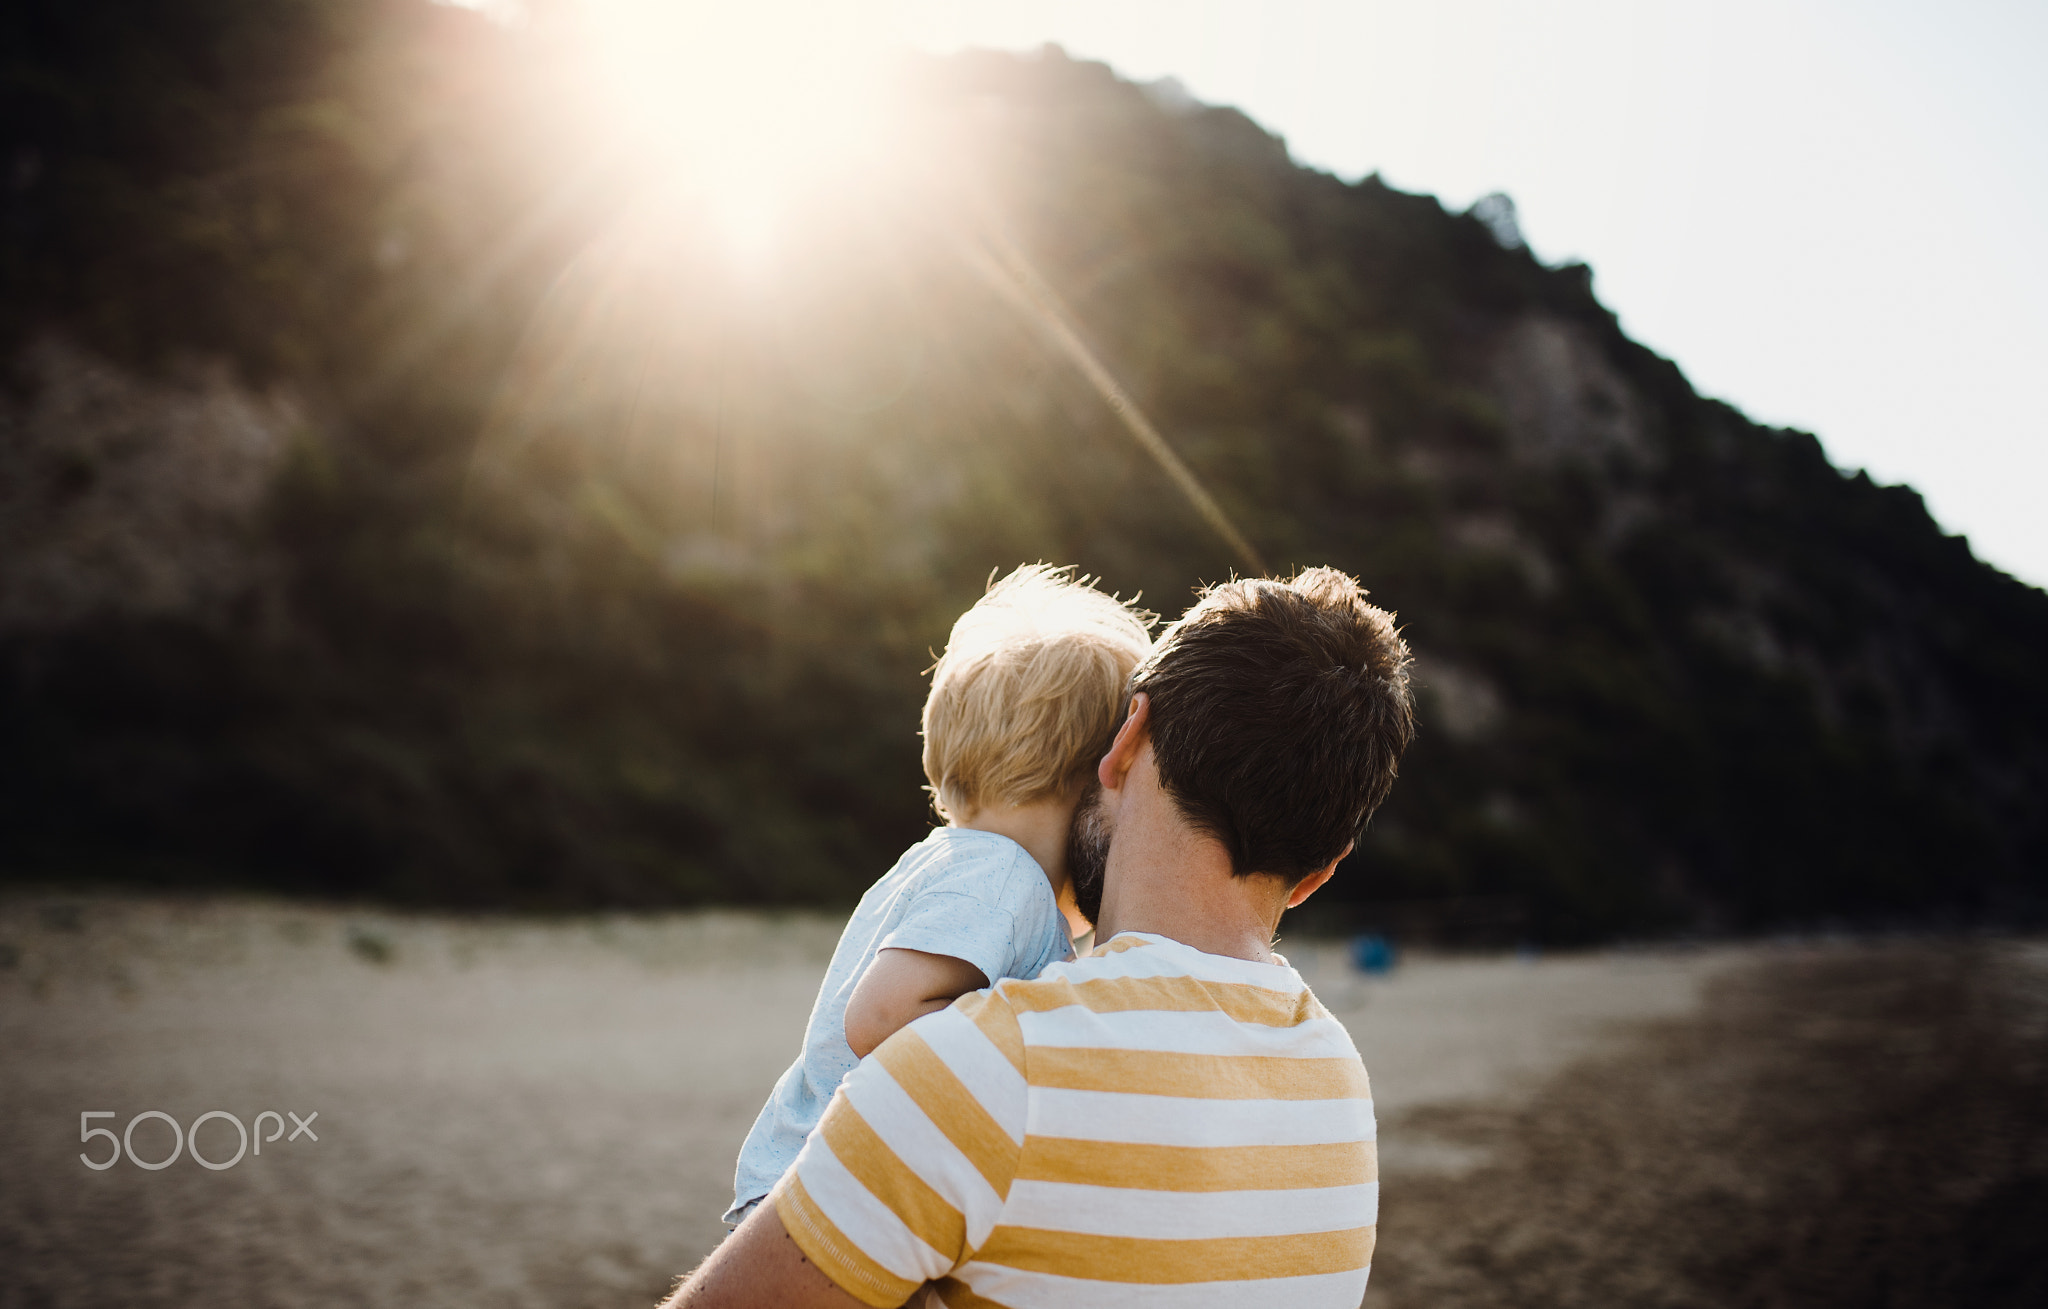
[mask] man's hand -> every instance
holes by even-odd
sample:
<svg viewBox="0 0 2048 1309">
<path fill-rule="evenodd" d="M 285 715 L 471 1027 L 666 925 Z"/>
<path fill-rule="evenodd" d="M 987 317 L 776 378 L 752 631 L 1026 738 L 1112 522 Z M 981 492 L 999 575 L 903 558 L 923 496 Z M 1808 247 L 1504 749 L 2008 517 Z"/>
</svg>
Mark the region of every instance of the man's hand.
<svg viewBox="0 0 2048 1309">
<path fill-rule="evenodd" d="M 865 1309 L 863 1303 L 841 1289 L 807 1259 L 786 1230 L 771 1200 L 762 1202 L 663 1304 L 660 1309 Z"/>
<path fill-rule="evenodd" d="M 881 949 L 856 985 L 845 1012 L 846 1042 L 857 1057 L 864 1058 L 891 1035 L 917 1018 L 946 1007 L 961 996 L 989 986 L 988 978 L 975 966 L 955 957 L 907 949 Z"/>
</svg>

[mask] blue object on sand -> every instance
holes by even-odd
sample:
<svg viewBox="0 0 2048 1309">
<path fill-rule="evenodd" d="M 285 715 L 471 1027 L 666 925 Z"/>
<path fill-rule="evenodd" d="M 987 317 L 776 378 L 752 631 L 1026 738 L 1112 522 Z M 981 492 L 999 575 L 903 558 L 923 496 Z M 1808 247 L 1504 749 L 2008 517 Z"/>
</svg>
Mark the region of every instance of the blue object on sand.
<svg viewBox="0 0 2048 1309">
<path fill-rule="evenodd" d="M 1397 958 L 1397 952 L 1393 944 L 1385 937 L 1377 934 L 1365 934 L 1352 939 L 1350 950 L 1352 961 L 1360 971 L 1370 975 L 1385 975 L 1393 969 Z"/>
</svg>

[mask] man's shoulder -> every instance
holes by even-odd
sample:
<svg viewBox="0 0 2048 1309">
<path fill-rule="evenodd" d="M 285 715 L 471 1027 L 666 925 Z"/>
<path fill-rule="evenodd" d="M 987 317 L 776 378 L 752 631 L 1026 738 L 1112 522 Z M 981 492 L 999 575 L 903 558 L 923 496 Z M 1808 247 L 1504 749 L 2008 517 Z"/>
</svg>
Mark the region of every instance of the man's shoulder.
<svg viewBox="0 0 2048 1309">
<path fill-rule="evenodd" d="M 1167 1029 L 1182 1031 L 1205 1014 L 1219 1033 L 1241 1025 L 1268 1031 L 1313 1026 L 1355 1055 L 1345 1030 L 1328 1014 L 1295 969 L 1206 955 L 1163 937 L 1124 932 L 1086 957 L 1049 966 L 1036 979 L 1004 981 L 994 992 L 1009 1011 L 1018 1016 L 1027 1042 L 1066 1039 L 1075 1023 L 1112 1024 L 1123 1030 L 1119 1040 L 1138 1040 L 1157 1030 L 1161 1040 L 1170 1039 Z"/>
<path fill-rule="evenodd" d="M 1124 1070 L 1141 1051 L 1169 1056 L 1172 1078 L 1236 1079 L 1242 1071 L 1233 1061 L 1249 1058 L 1263 1068 L 1273 1060 L 1345 1061 L 1358 1072 L 1333 1072 L 1326 1093 L 1339 1096 L 1368 1095 L 1358 1054 L 1345 1028 L 1320 1004 L 1295 969 L 1206 956 L 1163 938 L 1123 935 L 1088 957 L 1050 965 L 1035 979 L 1008 978 L 915 1021 L 900 1034 L 903 1046 L 925 1048 L 938 1057 L 978 1099 L 990 1089 L 1006 1103 L 1030 1087 L 1080 1088 L 1078 1068 L 1108 1062 Z M 876 1054 L 891 1063 L 893 1037 Z M 1101 1089 L 1120 1089 L 1113 1076 Z"/>
<path fill-rule="evenodd" d="M 1164 936 L 1126 931 L 1095 947 L 1088 955 L 1048 967 L 1036 980 L 1006 983 L 1006 990 L 1021 999 L 1035 994 L 1072 992 L 1104 995 L 1141 992 L 1174 993 L 1194 984 L 1222 995 L 1240 991 L 1275 997 L 1306 997 L 1306 1003 L 1314 1001 L 1302 976 L 1290 967 L 1208 955 Z"/>
</svg>

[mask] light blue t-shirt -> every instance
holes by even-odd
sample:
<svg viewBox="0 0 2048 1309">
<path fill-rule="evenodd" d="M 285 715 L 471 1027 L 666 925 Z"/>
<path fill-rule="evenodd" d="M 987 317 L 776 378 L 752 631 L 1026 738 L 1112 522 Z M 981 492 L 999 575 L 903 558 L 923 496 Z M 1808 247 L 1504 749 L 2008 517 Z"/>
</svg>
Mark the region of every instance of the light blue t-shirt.
<svg viewBox="0 0 2048 1309">
<path fill-rule="evenodd" d="M 748 1204 L 766 1195 L 791 1165 L 842 1079 L 859 1063 L 845 1037 L 845 1010 L 857 983 L 882 948 L 902 948 L 955 957 L 974 965 L 993 984 L 1003 978 L 1033 979 L 1046 965 L 1072 957 L 1067 929 L 1046 874 L 1022 846 L 999 834 L 946 826 L 913 847 L 862 898 L 843 931 L 809 1019 L 800 1058 L 781 1076 L 743 1145 L 736 1168 L 734 1203 L 725 1220 L 735 1222 Z"/>
</svg>

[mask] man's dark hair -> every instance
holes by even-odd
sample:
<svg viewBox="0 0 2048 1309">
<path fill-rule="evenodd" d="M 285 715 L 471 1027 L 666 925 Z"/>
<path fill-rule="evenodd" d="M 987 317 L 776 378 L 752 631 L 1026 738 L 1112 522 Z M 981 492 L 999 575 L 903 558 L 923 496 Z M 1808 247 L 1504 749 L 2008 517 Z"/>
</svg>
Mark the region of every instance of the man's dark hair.
<svg viewBox="0 0 2048 1309">
<path fill-rule="evenodd" d="M 1130 690 L 1150 697 L 1150 739 L 1163 788 L 1189 822 L 1218 839 L 1229 852 L 1235 873 L 1280 875 L 1292 883 L 1329 864 L 1361 835 L 1368 819 L 1390 792 L 1401 756 L 1414 734 L 1413 704 L 1408 684 L 1409 653 L 1389 612 L 1368 603 L 1358 581 L 1331 568 L 1312 568 L 1287 581 L 1248 578 L 1214 585 L 1165 633 L 1131 678 Z"/>
</svg>

